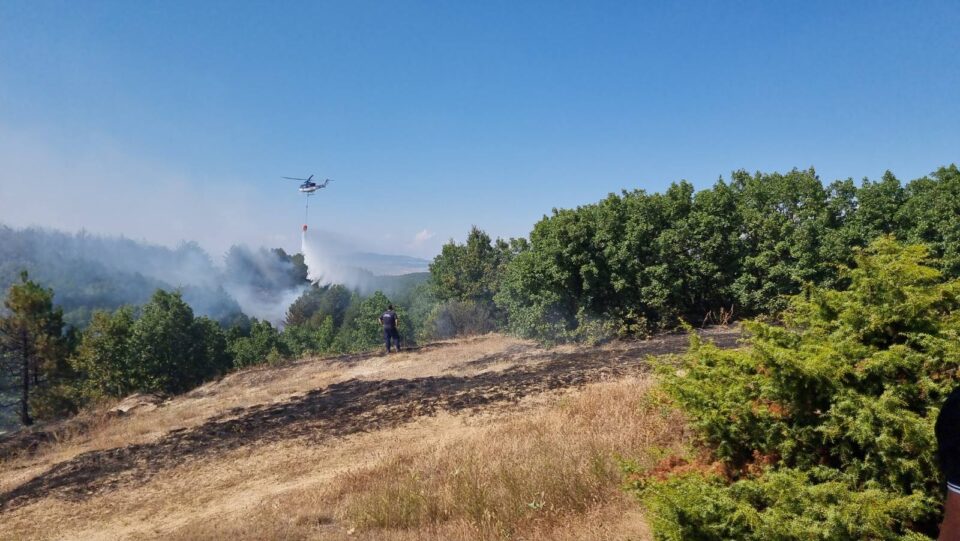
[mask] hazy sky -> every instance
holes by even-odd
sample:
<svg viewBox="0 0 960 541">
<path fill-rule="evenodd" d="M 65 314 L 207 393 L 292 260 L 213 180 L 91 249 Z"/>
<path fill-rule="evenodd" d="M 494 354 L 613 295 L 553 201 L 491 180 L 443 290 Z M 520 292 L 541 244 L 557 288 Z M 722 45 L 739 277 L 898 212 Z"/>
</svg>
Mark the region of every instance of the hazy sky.
<svg viewBox="0 0 960 541">
<path fill-rule="evenodd" d="M 217 253 L 235 241 L 298 249 L 304 199 L 284 176 L 331 177 L 337 181 L 311 201 L 311 227 L 339 234 L 364 249 L 429 257 L 450 237 L 462 239 L 472 223 L 497 236 L 526 236 L 534 222 L 552 209 L 593 202 L 620 188 L 662 190 L 669 182 L 687 178 L 701 188 L 739 168 L 768 171 L 815 166 L 823 179 L 877 177 L 889 169 L 906 181 L 960 158 L 960 2 L 727 2 L 519 2 L 513 1 L 361 2 L 0 1 L 0 223 L 122 234 L 166 244 L 192 238 Z"/>
</svg>

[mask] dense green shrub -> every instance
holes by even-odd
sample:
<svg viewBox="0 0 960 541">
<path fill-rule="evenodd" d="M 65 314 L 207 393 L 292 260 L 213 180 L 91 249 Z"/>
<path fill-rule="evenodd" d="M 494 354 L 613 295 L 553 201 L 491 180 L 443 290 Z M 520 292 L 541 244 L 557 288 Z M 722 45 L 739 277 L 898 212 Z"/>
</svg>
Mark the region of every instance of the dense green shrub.
<svg viewBox="0 0 960 541">
<path fill-rule="evenodd" d="M 408 290 L 403 295 L 399 295 L 394 299 L 398 305 L 404 308 L 409 325 L 416 330 L 413 334 L 406 332 L 408 341 L 420 343 L 435 339 L 431 334 L 427 321 L 434 309 L 440 302 L 430 281 L 425 281 Z"/>
<path fill-rule="evenodd" d="M 267 321 L 260 321 L 253 318 L 248 333 L 232 336 L 229 345 L 229 350 L 233 357 L 233 363 L 235 367 L 245 367 L 268 363 L 272 364 L 280 361 L 288 357 L 290 353 L 287 345 L 281 337 L 280 331 Z"/>
<path fill-rule="evenodd" d="M 921 493 L 902 495 L 874 487 L 860 485 L 837 470 L 828 468 L 805 470 L 783 468 L 758 477 L 740 480 L 728 485 L 718 477 L 704 477 L 698 474 L 678 475 L 658 484 L 648 492 L 647 503 L 657 539 L 673 541 L 719 541 L 736 540 L 751 541 L 806 540 L 814 539 L 844 541 L 858 541 L 868 539 L 922 540 L 928 537 L 909 529 L 910 525 L 925 519 L 936 504 Z"/>
<path fill-rule="evenodd" d="M 133 309 L 129 307 L 123 307 L 112 313 L 104 311 L 94 311 L 89 325 L 82 334 L 81 343 L 70 361 L 82 378 L 78 383 L 79 390 L 86 400 L 90 400 L 108 396 L 121 397 L 138 390 L 139 384 L 135 377 L 134 357 L 130 349 L 130 339 L 135 319 Z"/>
<path fill-rule="evenodd" d="M 131 307 L 123 307 L 112 313 L 95 311 L 88 327 L 81 333 L 79 345 L 68 360 L 75 373 L 71 385 L 80 403 L 105 397 L 121 397 L 130 393 L 143 391 L 175 393 L 184 391 L 228 371 L 232 366 L 232 360 L 227 350 L 226 338 L 218 323 L 206 317 L 195 317 L 192 310 L 179 293 L 157 290 L 148 303 L 141 307 L 139 318 Z"/>
<path fill-rule="evenodd" d="M 713 187 L 696 192 L 688 182 L 673 184 L 663 193 L 650 194 L 640 190 L 611 195 L 598 203 L 554 211 L 535 225 L 528 244 L 513 253 L 495 274 L 476 273 L 456 264 L 468 250 L 452 247 L 433 266 L 439 284 L 452 284 L 450 291 L 467 292 L 459 277 L 479 275 L 504 315 L 509 331 L 548 342 L 576 339 L 580 323 L 607 322 L 615 334 L 635 336 L 685 322 L 699 324 L 721 313 L 739 316 L 773 315 L 787 307 L 789 297 L 801 293 L 806 283 L 826 287 L 841 286 L 847 278 L 838 270 L 853 263 L 854 248 L 865 246 L 879 235 L 891 234 L 902 241 L 924 244 L 938 260 L 937 267 L 949 277 L 960 277 L 960 171 L 952 165 L 904 186 L 888 171 L 880 181 L 838 181 L 825 186 L 813 170 L 794 170 L 784 174 L 735 172 L 729 184 L 719 180 Z M 491 286 L 487 276 L 499 277 Z M 460 273 L 443 269 L 465 269 Z"/>
<path fill-rule="evenodd" d="M 473 335 L 489 333 L 496 329 L 496 321 L 492 303 L 480 301 L 470 301 L 451 300 L 435 305 L 424 324 L 423 335 L 433 339 L 447 339 L 462 335 Z"/>
<path fill-rule="evenodd" d="M 131 327 L 129 341 L 130 366 L 137 390 L 176 393 L 185 391 L 230 369 L 230 359 L 225 352 L 226 344 L 218 325 L 208 318 L 195 318 L 192 310 L 178 292 L 167 292 L 157 289 L 149 302 L 142 307 L 141 314 Z"/>
<path fill-rule="evenodd" d="M 281 335 L 281 339 L 287 349 L 293 357 L 299 357 L 310 354 L 318 354 L 331 351 L 335 337 L 335 329 L 333 316 L 325 316 L 317 326 L 306 325 L 294 326 L 286 326 Z"/>
<path fill-rule="evenodd" d="M 137 390 L 176 393 L 184 391 L 230 369 L 229 357 L 224 352 L 226 345 L 218 325 L 207 318 L 195 318 L 192 310 L 179 293 L 157 290 L 149 302 L 142 307 L 140 316 L 131 326 L 128 349 L 131 359 L 129 363 Z"/>
<path fill-rule="evenodd" d="M 499 286 L 501 275 L 506 264 L 520 251 L 525 250 L 526 241 L 514 239 L 510 241 L 499 239 L 495 242 L 483 231 L 475 226 L 469 232 L 465 244 L 458 244 L 452 241 L 443 246 L 441 252 L 430 265 L 431 281 L 435 295 L 441 300 L 454 300 L 480 302 L 491 302 Z"/>
<path fill-rule="evenodd" d="M 908 184 L 905 189 L 905 200 L 896 217 L 898 222 L 902 224 L 905 231 L 902 237 L 911 242 L 921 242 L 930 247 L 933 255 L 939 259 L 939 267 L 947 275 L 953 277 L 960 276 L 960 200 L 960 169 L 955 165 L 939 169 L 930 176 L 916 180 Z"/>
<path fill-rule="evenodd" d="M 331 317 L 334 327 L 339 328 L 343 323 L 346 312 L 351 305 L 359 302 L 360 295 L 341 285 L 318 286 L 314 285 L 306 290 L 288 309 L 285 321 L 286 326 L 308 326 L 319 327 L 327 317 Z"/>
<path fill-rule="evenodd" d="M 759 323 L 748 324 L 749 348 L 730 352 L 695 342 L 680 367 L 664 364 L 661 369 L 665 389 L 688 414 L 693 427 L 736 482 L 731 484 L 699 475 L 638 486 L 660 523 L 662 539 L 860 539 L 864 538 L 897 539 L 909 532 L 932 534 L 939 519 L 940 477 L 936 464 L 933 426 L 940 403 L 956 384 L 955 372 L 960 363 L 960 280 L 945 280 L 922 246 L 905 246 L 883 236 L 855 258 L 855 266 L 840 273 L 845 289 L 811 288 L 792 298 L 782 326 Z"/>
</svg>

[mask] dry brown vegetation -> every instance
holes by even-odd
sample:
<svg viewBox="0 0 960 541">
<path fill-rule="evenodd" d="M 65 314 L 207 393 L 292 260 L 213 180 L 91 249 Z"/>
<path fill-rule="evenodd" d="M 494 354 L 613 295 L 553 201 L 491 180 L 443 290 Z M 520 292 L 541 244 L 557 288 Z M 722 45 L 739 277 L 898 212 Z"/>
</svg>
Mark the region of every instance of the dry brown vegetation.
<svg viewBox="0 0 960 541">
<path fill-rule="evenodd" d="M 674 429 L 683 423 L 675 411 L 662 408 L 651 392 L 648 380 L 631 378 L 620 382 L 595 384 L 578 393 L 562 399 L 531 414 L 496 425 L 463 438 L 432 447 L 427 453 L 400 452 L 375 467 L 342 477 L 339 494 L 344 496 L 343 517 L 366 532 L 380 529 L 416 531 L 442 530 L 447 538 L 492 539 L 507 537 L 556 539 L 562 531 L 577 538 L 590 538 L 597 534 L 643 534 L 643 524 L 630 514 L 633 504 L 622 495 L 620 459 L 629 459 L 643 466 L 651 467 L 662 454 L 684 454 L 684 431 Z M 625 514 L 631 518 L 626 524 L 615 517 Z M 570 525 L 583 525 L 570 533 Z M 595 520 L 608 514 L 608 521 Z"/>
<path fill-rule="evenodd" d="M 648 379 L 628 378 L 618 382 L 594 384 L 581 391 L 556 396 L 519 412 L 480 419 L 468 424 L 448 419 L 422 440 L 383 448 L 373 461 L 359 464 L 312 486 L 302 486 L 264 500 L 254 513 L 223 522 L 195 521 L 174 532 L 172 539 L 336 539 L 340 538 L 385 539 L 647 539 L 646 526 L 633 501 L 620 490 L 621 476 L 618 460 L 623 457 L 651 467 L 662 455 L 684 453 L 685 436 L 677 413 L 661 406 L 651 393 Z"/>
<path fill-rule="evenodd" d="M 683 348 L 683 337 L 662 342 L 544 350 L 530 343 L 492 335 L 393 356 L 364 356 L 302 361 L 286 367 L 245 371 L 203 387 L 154 409 L 96 423 L 35 454 L 0 463 L 0 494 L 61 469 L 80 471 L 123 446 L 139 449 L 169 443 L 174 436 L 253 417 L 273 407 L 284 408 L 338 385 L 373 390 L 381 394 L 348 396 L 345 412 L 361 412 L 363 417 L 348 430 L 330 431 L 329 421 L 277 427 L 279 436 L 221 448 L 213 440 L 185 458 L 152 464 L 157 455 L 131 455 L 137 464 L 97 485 L 76 485 L 67 492 L 40 491 L 0 512 L 0 539 L 643 539 L 648 537 L 638 506 L 620 491 L 619 456 L 650 465 L 665 455 L 682 453 L 686 437 L 676 413 L 660 404 L 645 375 L 644 355 Z M 334 421 L 341 410 L 328 411 Z"/>
<path fill-rule="evenodd" d="M 23 459 L 19 457 L 0 463 L 4 469 L 0 476 L 0 491 L 8 489 L 4 484 L 12 481 L 5 473 L 12 469 L 41 469 L 90 451 L 154 441 L 173 430 L 195 427 L 214 417 L 228 413 L 231 409 L 258 404 L 280 403 L 306 391 L 353 378 L 385 379 L 447 372 L 470 373 L 499 368 L 495 365 L 472 370 L 465 363 L 506 351 L 524 352 L 530 354 L 544 351 L 530 343 L 499 335 L 490 335 L 458 341 L 439 342 L 424 350 L 386 357 L 375 355 L 348 356 L 325 359 L 306 358 L 281 367 L 255 367 L 231 374 L 164 403 L 162 407 L 147 411 L 137 410 L 134 415 L 117 416 L 106 413 L 114 404 L 105 404 L 58 428 L 52 445 L 46 445 L 40 453 Z M 519 352 L 514 363 L 523 359 Z"/>
</svg>

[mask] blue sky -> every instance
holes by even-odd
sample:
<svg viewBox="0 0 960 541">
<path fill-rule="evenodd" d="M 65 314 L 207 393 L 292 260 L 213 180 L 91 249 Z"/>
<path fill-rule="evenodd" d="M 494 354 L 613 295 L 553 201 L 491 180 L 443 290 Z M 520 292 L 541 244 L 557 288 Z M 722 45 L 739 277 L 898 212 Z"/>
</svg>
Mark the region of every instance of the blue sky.
<svg viewBox="0 0 960 541">
<path fill-rule="evenodd" d="M 462 239 L 472 223 L 497 236 L 523 236 L 551 208 L 589 203 L 622 189 L 658 190 L 683 178 L 702 188 L 736 169 L 772 171 L 815 166 L 823 179 L 878 177 L 888 168 L 907 181 L 960 158 L 960 2 L 365 2 L 65 2 L 0 0 L 0 222 L 127 235 L 166 244 L 193 238 L 216 253 L 235 241 L 297 249 L 304 200 L 281 176 L 315 175 L 337 180 L 311 202 L 310 226 L 341 237 L 363 249 L 431 257 L 448 238 Z"/>
</svg>

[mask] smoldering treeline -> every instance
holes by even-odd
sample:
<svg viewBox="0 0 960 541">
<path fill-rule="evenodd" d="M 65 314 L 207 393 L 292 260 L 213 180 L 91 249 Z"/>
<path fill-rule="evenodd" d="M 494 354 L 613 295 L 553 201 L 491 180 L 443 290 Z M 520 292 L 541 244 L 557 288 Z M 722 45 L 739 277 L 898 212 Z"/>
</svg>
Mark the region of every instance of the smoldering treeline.
<svg viewBox="0 0 960 541">
<path fill-rule="evenodd" d="M 218 262 L 195 243 L 184 243 L 173 249 L 117 237 L 65 233 L 35 228 L 17 230 L 0 225 L 0 300 L 11 300 L 7 311 L 0 308 L 1 338 L 29 333 L 37 343 L 54 344 L 41 357 L 6 341 L 0 348 L 0 432 L 32 421 L 60 418 L 104 397 L 118 398 L 132 392 L 179 393 L 231 369 L 301 357 L 306 354 L 361 351 L 377 346 L 380 336 L 376 318 L 391 301 L 384 293 L 409 296 L 427 279 L 427 272 L 382 277 L 352 265 L 351 254 L 319 247 L 312 259 L 317 271 L 310 273 L 302 254 L 287 254 L 283 250 L 232 246 Z M 344 302 L 333 321 L 325 311 L 324 298 L 339 295 Z M 33 370 L 32 388 L 16 379 L 23 370 Z M 414 342 L 414 324 L 407 320 L 408 340 Z M 400 256 L 375 256 L 386 262 L 395 262 Z M 14 420 L 11 407 L 25 405 Z M 33 295 L 28 303 L 22 302 L 26 291 Z M 35 313 L 32 306 L 48 307 Z"/>
<path fill-rule="evenodd" d="M 18 229 L 0 225 L 0 290 L 4 291 L 17 280 L 21 271 L 27 270 L 32 278 L 55 291 L 55 302 L 63 308 L 68 323 L 81 326 L 88 322 L 92 311 L 98 309 L 112 310 L 124 305 L 142 305 L 156 289 L 179 289 L 196 314 L 208 316 L 226 325 L 239 321 L 246 315 L 277 322 L 283 319 L 287 306 L 307 287 L 306 270 L 302 262 L 280 250 L 254 249 L 245 246 L 235 245 L 225 254 L 221 267 L 197 243 L 184 243 L 173 249 L 123 238 L 93 235 L 83 232 L 72 234 L 36 228 Z"/>
<path fill-rule="evenodd" d="M 340 284 L 363 295 L 379 290 L 390 292 L 405 287 L 406 281 L 400 275 L 414 276 L 421 281 L 428 262 L 416 258 L 357 252 L 351 246 L 314 232 L 303 243 L 307 261 L 299 254 L 287 254 L 281 249 L 252 248 L 235 244 L 218 261 L 195 242 L 185 242 L 173 249 L 121 237 L 93 235 L 82 231 L 74 234 L 39 228 L 16 229 L 0 224 L 0 291 L 5 291 L 26 269 L 34 280 L 54 290 L 56 303 L 64 309 L 67 322 L 76 326 L 86 325 L 95 309 L 112 310 L 124 305 L 143 305 L 157 289 L 180 290 L 197 315 L 209 316 L 227 327 L 249 316 L 282 325 L 289 307 L 313 282 L 321 285 Z"/>
</svg>

